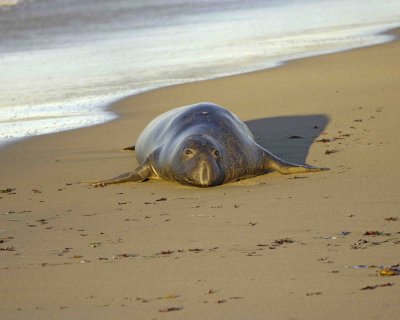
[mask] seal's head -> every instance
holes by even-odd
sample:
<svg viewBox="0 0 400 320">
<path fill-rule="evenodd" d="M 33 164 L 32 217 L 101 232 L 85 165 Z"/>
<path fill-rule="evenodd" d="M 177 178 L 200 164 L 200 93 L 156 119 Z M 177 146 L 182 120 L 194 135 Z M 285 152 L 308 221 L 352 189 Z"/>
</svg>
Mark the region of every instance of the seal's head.
<svg viewBox="0 0 400 320">
<path fill-rule="evenodd" d="M 224 182 L 224 172 L 221 166 L 223 155 L 222 149 L 212 137 L 203 135 L 198 135 L 189 137 L 183 140 L 176 149 L 177 154 L 175 156 L 172 164 L 175 174 L 175 178 L 179 183 L 199 187 L 209 187 L 219 185 Z"/>
</svg>

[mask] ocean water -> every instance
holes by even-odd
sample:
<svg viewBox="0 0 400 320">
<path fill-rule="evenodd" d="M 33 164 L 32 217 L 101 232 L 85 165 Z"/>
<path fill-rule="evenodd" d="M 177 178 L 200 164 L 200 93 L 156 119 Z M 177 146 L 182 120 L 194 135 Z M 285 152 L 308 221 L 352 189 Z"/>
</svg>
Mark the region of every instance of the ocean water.
<svg viewBox="0 0 400 320">
<path fill-rule="evenodd" d="M 26 137 L 89 126 L 111 120 L 116 117 L 105 108 L 111 102 L 129 95 L 163 86 L 275 67 L 288 60 L 371 45 L 390 41 L 392 37 L 381 33 L 400 25 L 400 1 L 392 0 L 193 0 L 0 0 L 0 145 Z"/>
</svg>

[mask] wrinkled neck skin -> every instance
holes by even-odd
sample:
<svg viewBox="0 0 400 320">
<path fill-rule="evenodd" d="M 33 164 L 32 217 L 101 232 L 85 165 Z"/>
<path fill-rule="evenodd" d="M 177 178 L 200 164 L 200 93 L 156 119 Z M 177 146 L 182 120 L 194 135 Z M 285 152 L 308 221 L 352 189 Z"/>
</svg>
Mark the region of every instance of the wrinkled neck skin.
<svg viewBox="0 0 400 320">
<path fill-rule="evenodd" d="M 220 185 L 227 182 L 236 181 L 240 177 L 258 175 L 261 169 L 255 166 L 248 166 L 248 158 L 244 154 L 248 150 L 241 150 L 237 145 L 231 145 L 230 148 L 224 147 L 215 139 L 211 136 L 203 133 L 184 136 L 180 137 L 173 145 L 165 145 L 160 148 L 153 160 L 154 166 L 154 170 L 162 180 L 174 180 L 182 184 L 199 187 L 210 187 Z M 254 163 L 261 163 L 252 155 Z M 252 170 L 247 172 L 249 168 Z"/>
</svg>

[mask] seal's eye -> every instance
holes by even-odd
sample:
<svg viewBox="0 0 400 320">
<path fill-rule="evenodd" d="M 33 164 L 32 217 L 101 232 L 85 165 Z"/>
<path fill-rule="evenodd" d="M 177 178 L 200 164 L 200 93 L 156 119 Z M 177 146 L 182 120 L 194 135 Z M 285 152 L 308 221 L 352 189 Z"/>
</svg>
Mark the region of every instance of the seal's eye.
<svg viewBox="0 0 400 320">
<path fill-rule="evenodd" d="M 190 149 L 187 149 L 184 151 L 186 155 L 192 155 L 193 153 L 194 152 Z"/>
<path fill-rule="evenodd" d="M 213 154 L 215 157 L 219 157 L 220 156 L 220 152 L 217 150 L 216 149 L 213 153 Z"/>
</svg>

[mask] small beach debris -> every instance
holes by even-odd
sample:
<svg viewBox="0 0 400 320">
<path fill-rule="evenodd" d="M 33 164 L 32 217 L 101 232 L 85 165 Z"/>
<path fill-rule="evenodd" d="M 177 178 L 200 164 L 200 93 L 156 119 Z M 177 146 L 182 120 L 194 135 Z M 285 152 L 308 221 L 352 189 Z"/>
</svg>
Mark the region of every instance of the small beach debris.
<svg viewBox="0 0 400 320">
<path fill-rule="evenodd" d="M 337 150 L 333 149 L 329 149 L 325 151 L 326 156 L 327 155 L 332 154 L 337 152 Z"/>
<path fill-rule="evenodd" d="M 351 234 L 351 232 L 349 231 L 341 231 L 339 235 L 342 236 L 346 236 Z"/>
<path fill-rule="evenodd" d="M 155 255 L 170 255 L 174 253 L 174 251 L 172 250 L 164 250 L 160 252 Z"/>
<path fill-rule="evenodd" d="M 193 249 L 188 249 L 189 252 L 193 252 L 198 253 L 204 251 L 204 249 L 196 248 L 191 248 Z"/>
<path fill-rule="evenodd" d="M 160 297 L 159 300 L 172 300 L 177 298 L 181 296 L 177 294 L 169 294 L 163 297 Z"/>
<path fill-rule="evenodd" d="M 296 176 L 289 178 L 290 179 L 305 179 L 309 177 L 307 176 Z"/>
<path fill-rule="evenodd" d="M 371 290 L 375 289 L 379 287 L 389 287 L 394 285 L 394 283 L 384 283 L 386 284 L 381 284 L 377 285 L 367 286 L 360 289 L 361 290 Z"/>
<path fill-rule="evenodd" d="M 389 268 L 384 268 L 378 271 L 378 275 L 383 276 L 393 276 L 400 275 L 400 268 L 396 267 L 387 267 Z"/>
<path fill-rule="evenodd" d="M 115 260 L 116 259 L 127 258 L 136 257 L 139 255 L 132 253 L 124 253 L 120 254 L 116 254 L 118 255 L 111 257 Z"/>
<path fill-rule="evenodd" d="M 309 296 L 322 295 L 322 292 L 309 292 L 311 293 L 306 293 L 306 296 Z"/>
<path fill-rule="evenodd" d="M 367 236 L 389 236 L 392 234 L 388 233 L 385 233 L 381 231 L 371 230 L 373 231 L 367 231 L 362 235 Z"/>
<path fill-rule="evenodd" d="M 396 221 L 400 220 L 396 217 L 388 217 L 383 220 L 387 221 Z"/>
<path fill-rule="evenodd" d="M 395 264 L 397 265 L 362 265 L 348 266 L 348 268 L 357 269 L 378 269 L 377 271 L 377 275 L 382 276 L 395 276 L 400 275 L 400 264 Z"/>
<path fill-rule="evenodd" d="M 32 213 L 32 210 L 24 210 L 17 212 L 21 214 L 22 213 Z"/>
<path fill-rule="evenodd" d="M 357 242 L 351 245 L 351 249 L 365 249 L 367 246 L 368 241 L 363 239 L 359 239 Z"/>
<path fill-rule="evenodd" d="M 10 247 L 0 247 L 0 251 L 7 251 L 9 252 L 16 251 L 14 247 L 12 246 Z"/>
<path fill-rule="evenodd" d="M 255 226 L 259 223 L 255 222 L 249 222 L 249 225 L 251 226 Z"/>
<path fill-rule="evenodd" d="M 274 244 L 279 245 L 281 245 L 289 243 L 294 243 L 294 240 L 293 240 L 289 238 L 285 238 L 283 239 L 276 240 L 272 243 Z"/>
<path fill-rule="evenodd" d="M 70 252 L 73 248 L 69 247 L 64 248 L 61 252 L 60 252 L 56 255 L 60 256 L 64 256 L 63 255 Z"/>
<path fill-rule="evenodd" d="M 284 239 L 279 239 L 274 241 L 269 247 L 269 249 L 275 249 L 280 246 L 286 244 L 294 243 L 295 241 L 289 238 L 282 238 Z"/>
<path fill-rule="evenodd" d="M 15 188 L 8 188 L 4 189 L 1 189 L 0 192 L 1 193 L 13 194 L 13 192 L 17 189 Z"/>
<path fill-rule="evenodd" d="M 102 243 L 100 242 L 91 242 L 90 245 L 90 247 L 95 248 L 96 248 L 102 245 Z"/>
<path fill-rule="evenodd" d="M 154 201 L 158 202 L 163 201 L 167 201 L 167 198 L 163 197 L 164 198 L 160 198 Z"/>
<path fill-rule="evenodd" d="M 32 189 L 32 192 L 35 193 L 42 193 L 42 191 L 38 189 Z"/>
<path fill-rule="evenodd" d="M 218 304 L 226 303 L 226 300 L 222 299 L 218 300 L 217 301 Z"/>
<path fill-rule="evenodd" d="M 293 135 L 288 137 L 290 139 L 301 139 L 304 137 L 297 135 Z"/>
<path fill-rule="evenodd" d="M 36 220 L 38 222 L 42 225 L 44 225 L 48 224 L 48 223 L 47 219 L 44 218 Z"/>
<path fill-rule="evenodd" d="M 168 307 L 166 308 L 160 309 L 159 311 L 160 313 L 164 313 L 176 311 L 179 311 L 183 309 L 182 307 Z"/>
</svg>

